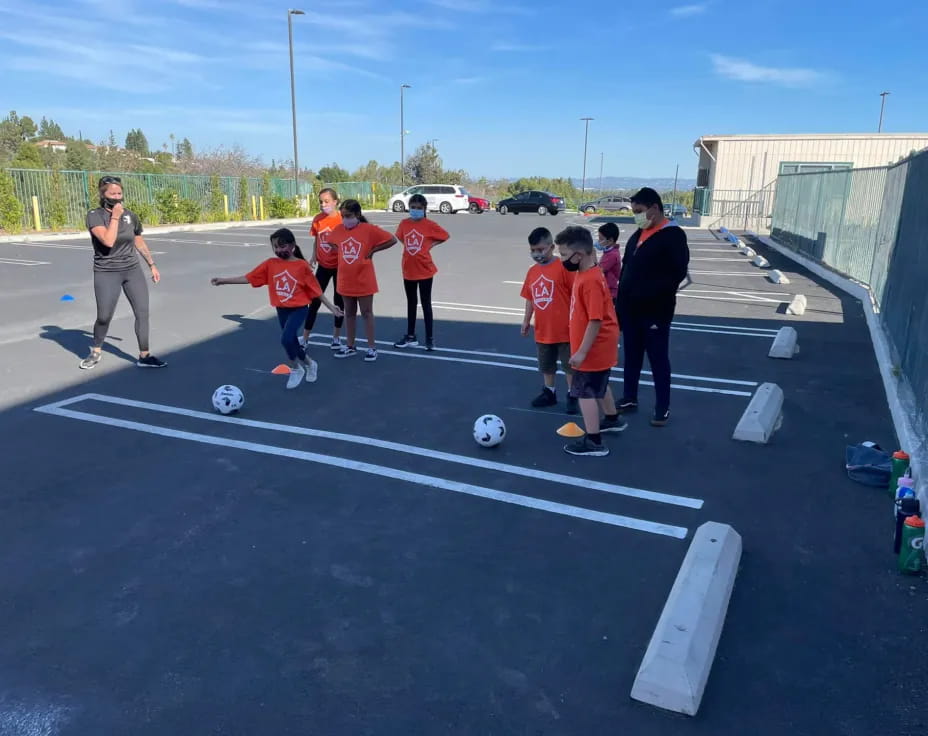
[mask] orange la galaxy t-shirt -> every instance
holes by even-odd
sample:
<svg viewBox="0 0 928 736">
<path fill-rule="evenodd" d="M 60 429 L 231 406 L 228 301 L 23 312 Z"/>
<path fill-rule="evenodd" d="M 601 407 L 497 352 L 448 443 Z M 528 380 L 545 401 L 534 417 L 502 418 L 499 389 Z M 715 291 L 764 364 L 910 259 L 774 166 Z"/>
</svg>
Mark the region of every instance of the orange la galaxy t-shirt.
<svg viewBox="0 0 928 736">
<path fill-rule="evenodd" d="M 316 238 L 316 261 L 322 266 L 329 269 L 336 269 L 338 264 L 338 256 L 337 249 L 328 243 L 331 231 L 341 224 L 342 220 L 341 213 L 337 210 L 331 214 L 319 213 L 312 220 L 310 231 L 310 235 Z"/>
<path fill-rule="evenodd" d="M 403 278 L 407 280 L 422 280 L 430 278 L 436 274 L 438 270 L 434 263 L 430 252 L 433 245 L 437 242 L 446 241 L 450 237 L 447 231 L 436 223 L 426 217 L 417 221 L 408 218 L 402 221 L 396 231 L 396 237 L 403 244 L 402 267 Z"/>
<path fill-rule="evenodd" d="M 329 233 L 328 243 L 337 248 L 338 292 L 343 296 L 356 297 L 372 295 L 378 292 L 378 287 L 374 267 L 371 256 L 374 247 L 390 240 L 394 237 L 385 230 L 369 223 L 360 223 L 350 231 L 343 224 L 338 226 Z"/>
<path fill-rule="evenodd" d="M 248 282 L 254 287 L 268 286 L 271 306 L 292 308 L 305 306 L 323 293 L 307 261 L 295 258 L 285 260 L 273 256 L 262 263 L 246 275 Z"/>
<path fill-rule="evenodd" d="M 559 258 L 553 258 L 551 262 L 544 264 L 535 264 L 528 271 L 521 292 L 521 297 L 532 301 L 534 309 L 535 342 L 543 344 L 557 344 L 570 342 L 569 323 L 569 315 L 571 292 L 576 275 L 566 270 Z"/>
<path fill-rule="evenodd" d="M 602 270 L 596 266 L 577 274 L 573 288 L 570 306 L 570 334 L 571 354 L 577 353 L 581 345 L 588 323 L 593 320 L 601 321 L 600 329 L 585 359 L 578 369 L 587 372 L 596 372 L 610 369 L 617 364 L 619 328 L 613 303 Z"/>
</svg>

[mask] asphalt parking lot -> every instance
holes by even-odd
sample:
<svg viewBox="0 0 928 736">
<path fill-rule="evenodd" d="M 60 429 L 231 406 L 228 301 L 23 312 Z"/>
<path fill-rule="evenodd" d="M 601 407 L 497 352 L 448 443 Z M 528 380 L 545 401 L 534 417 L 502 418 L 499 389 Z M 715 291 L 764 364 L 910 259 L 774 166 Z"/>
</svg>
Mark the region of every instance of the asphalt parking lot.
<svg viewBox="0 0 928 736">
<path fill-rule="evenodd" d="M 539 387 L 532 340 L 520 337 L 520 285 L 530 264 L 525 236 L 538 224 L 556 231 L 580 217 L 488 214 L 436 216 L 453 237 L 435 251 L 436 352 L 394 350 L 406 314 L 397 248 L 375 256 L 380 292 L 376 299 L 378 362 L 334 361 L 325 346 L 332 319 L 323 309 L 312 340 L 320 381 L 289 392 L 271 371 L 283 358 L 265 289 L 208 287 L 211 275 L 241 275 L 270 254 L 266 239 L 275 226 L 147 235 L 164 280 L 152 290 L 152 350 L 170 364 L 164 371 L 137 371 L 131 313 L 121 302 L 102 365 L 92 373 L 78 371 L 94 316 L 89 243 L 79 240 L 0 244 L 0 349 L 4 354 L 0 414 L 7 478 L 0 492 L 0 583 L 5 599 L 0 618 L 0 733 L 431 734 L 909 734 L 918 731 L 919 662 L 910 652 L 913 632 L 892 625 L 923 610 L 926 583 L 894 574 L 888 498 L 845 479 L 843 445 L 869 439 L 893 446 L 893 431 L 861 306 L 780 258 L 761 250 L 793 283 L 777 287 L 733 248 L 704 230 L 689 230 L 692 284 L 680 294 L 671 347 L 674 381 L 671 424 L 659 430 L 647 425 L 651 386 L 642 386 L 642 409 L 605 458 L 573 458 L 562 453 L 563 406 L 534 411 L 529 404 Z M 629 700 L 632 681 L 694 529 L 708 520 L 731 524 L 745 540 L 742 564 L 701 712 L 689 720 Z M 767 447 L 735 443 L 730 434 L 759 383 L 779 383 L 786 397 L 784 424 Z M 475 417 L 495 413 L 507 422 L 508 439 L 493 451 L 477 447 L 469 432 Z M 211 412 L 210 395 L 223 382 L 241 386 L 247 401 L 241 414 L 228 420 Z M 785 323 L 797 327 L 802 353 L 792 362 L 766 358 L 774 333 Z M 795 292 L 808 295 L 804 317 L 786 316 L 784 306 Z M 393 230 L 401 216 L 374 212 L 371 221 Z"/>
</svg>

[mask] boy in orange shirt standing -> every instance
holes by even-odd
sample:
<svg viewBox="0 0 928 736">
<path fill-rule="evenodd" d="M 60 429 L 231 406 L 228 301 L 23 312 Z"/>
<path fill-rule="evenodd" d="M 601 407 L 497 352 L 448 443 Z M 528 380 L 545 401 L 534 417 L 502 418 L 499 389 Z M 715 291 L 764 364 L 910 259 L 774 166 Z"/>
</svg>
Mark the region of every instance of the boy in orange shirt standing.
<svg viewBox="0 0 928 736">
<path fill-rule="evenodd" d="M 571 356 L 569 362 L 575 371 L 570 394 L 578 399 L 587 435 L 563 447 L 566 453 L 579 456 L 607 456 L 609 451 L 602 441 L 601 434 L 623 432 L 628 424 L 619 418 L 609 383 L 611 368 L 617 364 L 619 328 L 613 303 L 602 270 L 597 266 L 591 232 L 584 227 L 572 226 L 560 232 L 555 240 L 562 254 L 564 268 L 577 274 L 573 287 L 570 304 L 569 325 Z M 606 417 L 600 420 L 600 408 Z"/>
<path fill-rule="evenodd" d="M 570 352 L 569 317 L 570 296 L 575 276 L 566 270 L 559 259 L 554 256 L 554 242 L 548 228 L 540 227 L 533 230 L 528 237 L 531 257 L 537 263 L 528 270 L 520 295 L 525 299 L 525 313 L 520 333 L 527 337 L 533 315 L 535 320 L 535 336 L 539 370 L 543 377 L 544 384 L 541 393 L 530 403 L 534 407 L 544 407 L 557 405 L 555 380 L 558 359 L 565 374 L 569 392 L 573 371 L 569 363 Z M 568 394 L 567 403 L 567 414 L 578 413 L 578 400 Z"/>
</svg>

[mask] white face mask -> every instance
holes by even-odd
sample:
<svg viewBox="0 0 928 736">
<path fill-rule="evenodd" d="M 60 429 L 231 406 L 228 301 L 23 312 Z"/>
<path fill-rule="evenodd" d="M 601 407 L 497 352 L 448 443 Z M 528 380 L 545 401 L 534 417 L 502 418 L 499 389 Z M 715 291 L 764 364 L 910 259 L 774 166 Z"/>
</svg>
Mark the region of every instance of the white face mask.
<svg viewBox="0 0 928 736">
<path fill-rule="evenodd" d="M 641 212 L 639 213 L 635 213 L 634 216 L 635 224 L 641 229 L 645 229 L 650 226 L 650 222 L 646 212 Z"/>
</svg>

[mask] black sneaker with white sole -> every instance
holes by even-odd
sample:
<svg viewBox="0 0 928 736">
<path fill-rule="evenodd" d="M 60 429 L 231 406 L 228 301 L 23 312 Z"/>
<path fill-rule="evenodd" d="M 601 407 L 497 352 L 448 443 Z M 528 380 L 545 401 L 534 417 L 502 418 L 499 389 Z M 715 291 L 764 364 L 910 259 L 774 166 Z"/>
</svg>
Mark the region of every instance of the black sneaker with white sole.
<svg viewBox="0 0 928 736">
<path fill-rule="evenodd" d="M 161 368 L 166 367 L 167 363 L 153 355 L 150 354 L 146 356 L 137 358 L 136 365 L 141 368 Z"/>
<path fill-rule="evenodd" d="M 377 360 L 377 349 L 369 348 L 366 352 L 363 359 L 366 362 L 372 362 Z"/>
<path fill-rule="evenodd" d="M 564 446 L 564 451 L 569 454 L 577 456 L 585 456 L 600 457 L 609 455 L 609 448 L 602 443 L 595 443 L 586 435 L 581 438 Z"/>
<path fill-rule="evenodd" d="M 425 345 L 425 347 L 426 351 L 430 352 L 434 351 L 434 342 L 432 338 L 427 338 Z"/>
<path fill-rule="evenodd" d="M 546 387 L 543 387 L 541 393 L 532 400 L 531 405 L 533 407 L 539 408 L 552 406 L 557 404 L 557 399 L 555 393 Z"/>
<path fill-rule="evenodd" d="M 626 430 L 629 424 L 618 415 L 614 420 L 607 417 L 603 418 L 600 423 L 600 433 L 620 433 Z"/>
<path fill-rule="evenodd" d="M 347 358 L 356 355 L 358 351 L 354 346 L 345 345 L 341 347 L 334 353 L 334 357 L 338 359 Z"/>
<path fill-rule="evenodd" d="M 670 411 L 669 409 L 662 412 L 656 410 L 650 421 L 651 426 L 658 427 L 663 427 L 669 422 Z"/>
<path fill-rule="evenodd" d="M 396 348 L 403 349 L 409 347 L 417 347 L 419 344 L 416 337 L 413 335 L 405 335 L 392 345 Z"/>
<path fill-rule="evenodd" d="M 98 363 L 102 360 L 102 351 L 91 351 L 89 355 L 80 362 L 79 367 L 83 370 L 90 370 L 96 367 Z"/>
<path fill-rule="evenodd" d="M 626 399 L 624 398 L 615 405 L 619 413 L 629 413 L 636 412 L 638 408 L 638 404 L 637 400 Z"/>
</svg>

